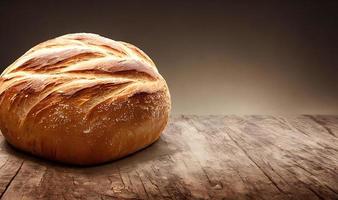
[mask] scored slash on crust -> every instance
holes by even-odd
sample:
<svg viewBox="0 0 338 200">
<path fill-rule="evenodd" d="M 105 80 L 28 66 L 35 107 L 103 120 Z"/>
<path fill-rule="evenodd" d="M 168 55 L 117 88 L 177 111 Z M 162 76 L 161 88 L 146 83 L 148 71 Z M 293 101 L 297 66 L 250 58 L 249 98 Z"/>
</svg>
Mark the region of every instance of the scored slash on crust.
<svg viewBox="0 0 338 200">
<path fill-rule="evenodd" d="M 153 93 L 166 87 L 166 83 L 157 70 L 156 67 L 150 58 L 138 48 L 128 43 L 115 41 L 93 34 L 82 33 L 80 34 L 70 34 L 49 40 L 34 47 L 17 60 L 2 73 L 1 78 L 0 95 L 2 96 L 7 92 L 20 88 L 22 94 L 10 96 L 12 97 L 11 105 L 20 100 L 24 96 L 25 109 L 22 109 L 20 120 L 20 127 L 24 124 L 28 115 L 33 111 L 38 113 L 40 111 L 35 109 L 42 102 L 47 100 L 56 93 L 66 96 L 70 96 L 80 91 L 103 85 L 111 84 L 110 92 L 104 95 L 96 96 L 95 102 L 89 105 L 85 108 L 90 114 L 90 110 L 104 102 L 112 102 L 123 97 L 127 98 L 139 92 Z"/>
</svg>

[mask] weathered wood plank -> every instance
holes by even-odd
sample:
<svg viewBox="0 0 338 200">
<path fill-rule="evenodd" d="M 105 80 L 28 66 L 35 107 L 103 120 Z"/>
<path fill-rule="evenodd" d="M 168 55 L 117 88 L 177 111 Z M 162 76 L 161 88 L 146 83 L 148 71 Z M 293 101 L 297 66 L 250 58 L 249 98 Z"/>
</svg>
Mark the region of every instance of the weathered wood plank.
<svg viewBox="0 0 338 200">
<path fill-rule="evenodd" d="M 283 199 L 287 198 L 284 194 L 279 191 L 264 174 L 247 155 L 243 152 L 232 138 L 224 132 L 225 127 L 222 118 L 217 117 L 201 118 L 185 117 L 174 124 L 180 124 L 184 123 L 186 126 L 181 128 L 185 134 L 184 141 L 188 141 L 186 146 L 190 147 L 191 150 L 199 161 L 205 172 L 207 174 L 212 186 L 218 190 L 209 190 L 212 198 L 219 198 L 224 197 L 224 193 L 228 197 L 235 199 L 259 198 L 264 199 Z"/>
<path fill-rule="evenodd" d="M 306 134 L 299 132 L 283 123 L 275 117 L 261 116 L 250 116 L 239 118 L 227 118 L 227 126 L 230 130 L 228 133 L 233 137 L 248 155 L 266 175 L 278 187 L 285 193 L 297 199 L 323 199 L 327 198 L 332 199 L 337 198 L 337 186 L 338 174 L 335 168 L 338 164 L 337 156 L 329 152 L 324 148 L 316 144 L 316 139 L 321 140 L 326 140 L 326 143 L 335 146 L 338 142 L 325 136 L 314 137 L 313 135 L 318 134 L 318 131 L 308 132 Z M 306 125 L 307 129 L 313 128 L 313 124 L 307 120 Z M 301 122 L 303 117 L 298 117 L 295 121 Z"/>
<path fill-rule="evenodd" d="M 296 116 L 290 117 L 258 116 L 177 116 L 172 118 L 168 127 L 159 141 L 142 151 L 123 159 L 103 165 L 91 167 L 81 167 L 69 166 L 42 160 L 13 150 L 0 136 L 0 190 L 2 194 L 2 199 L 338 199 L 338 116 Z"/>
<path fill-rule="evenodd" d="M 23 157 L 21 155 L 14 152 L 12 148 L 8 146 L 8 145 L 5 141 L 2 135 L 0 133 L 0 199 L 7 190 L 9 186 L 16 176 L 20 170 L 22 166 L 24 161 L 21 157 Z"/>
</svg>

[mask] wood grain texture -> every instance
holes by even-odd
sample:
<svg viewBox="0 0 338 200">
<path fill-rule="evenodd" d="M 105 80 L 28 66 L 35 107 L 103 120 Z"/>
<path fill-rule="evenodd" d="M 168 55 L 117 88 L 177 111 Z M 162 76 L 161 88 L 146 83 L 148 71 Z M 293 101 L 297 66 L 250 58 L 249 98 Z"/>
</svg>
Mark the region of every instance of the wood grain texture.
<svg viewBox="0 0 338 200">
<path fill-rule="evenodd" d="M 338 116 L 293 116 L 289 117 L 273 116 L 203 116 L 184 115 L 172 117 L 170 123 L 165 132 L 157 142 L 149 147 L 126 158 L 103 165 L 92 167 L 83 167 L 67 166 L 35 158 L 17 151 L 10 147 L 0 136 L 0 192 L 2 199 L 338 199 Z"/>
</svg>

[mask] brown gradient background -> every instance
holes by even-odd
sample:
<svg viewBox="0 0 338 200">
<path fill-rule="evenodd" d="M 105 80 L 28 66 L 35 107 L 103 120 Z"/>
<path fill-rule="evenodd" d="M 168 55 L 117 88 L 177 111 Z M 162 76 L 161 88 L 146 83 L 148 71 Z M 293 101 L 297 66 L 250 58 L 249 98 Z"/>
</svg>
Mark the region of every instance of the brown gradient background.
<svg viewBox="0 0 338 200">
<path fill-rule="evenodd" d="M 181 1 L 54 1 L 0 1 L 0 64 L 2 70 L 35 44 L 60 35 L 77 32 L 93 32 L 117 40 L 127 41 L 143 49 L 155 62 L 168 83 L 171 91 L 173 104 L 173 113 L 222 114 L 338 114 L 338 1 Z"/>
</svg>

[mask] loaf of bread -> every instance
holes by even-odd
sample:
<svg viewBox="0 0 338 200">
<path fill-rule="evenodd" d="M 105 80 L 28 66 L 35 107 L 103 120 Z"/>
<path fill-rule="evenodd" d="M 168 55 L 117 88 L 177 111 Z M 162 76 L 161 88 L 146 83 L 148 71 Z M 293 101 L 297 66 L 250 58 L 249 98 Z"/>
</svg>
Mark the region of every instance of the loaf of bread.
<svg viewBox="0 0 338 200">
<path fill-rule="evenodd" d="M 142 149 L 157 140 L 167 123 L 171 105 L 169 91 L 166 83 L 153 62 L 143 51 L 128 43 L 112 40 L 95 34 L 83 33 L 65 35 L 42 43 L 31 49 L 4 70 L 0 79 L 0 129 L 7 141 L 16 148 L 47 159 L 79 165 L 88 165 L 101 163 L 117 159 Z"/>
</svg>

